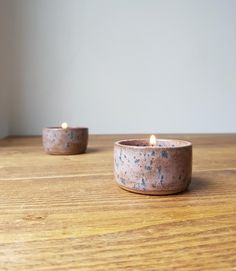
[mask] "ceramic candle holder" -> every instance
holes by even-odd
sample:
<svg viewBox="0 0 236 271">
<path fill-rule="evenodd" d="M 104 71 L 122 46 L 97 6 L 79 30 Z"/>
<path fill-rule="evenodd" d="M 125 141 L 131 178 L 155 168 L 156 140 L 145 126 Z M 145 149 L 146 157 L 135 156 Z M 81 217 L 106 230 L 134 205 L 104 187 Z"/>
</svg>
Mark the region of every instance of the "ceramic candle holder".
<svg viewBox="0 0 236 271">
<path fill-rule="evenodd" d="M 64 129 L 60 127 L 47 127 L 49 128 L 44 128 L 42 133 L 43 135 L 43 146 L 46 153 L 51 154 L 65 155 L 76 154 L 80 154 L 85 152 L 87 148 L 88 138 L 88 128 L 73 128 L 69 127 Z"/>
<path fill-rule="evenodd" d="M 114 171 L 116 182 L 120 187 L 133 192 L 145 194 L 163 195 L 168 194 L 173 194 L 181 192 L 187 189 L 191 181 L 192 169 L 192 144 L 186 141 L 178 140 L 158 139 L 155 146 L 151 146 L 147 139 L 139 140 L 130 140 L 124 140 L 116 142 L 114 146 Z"/>
</svg>

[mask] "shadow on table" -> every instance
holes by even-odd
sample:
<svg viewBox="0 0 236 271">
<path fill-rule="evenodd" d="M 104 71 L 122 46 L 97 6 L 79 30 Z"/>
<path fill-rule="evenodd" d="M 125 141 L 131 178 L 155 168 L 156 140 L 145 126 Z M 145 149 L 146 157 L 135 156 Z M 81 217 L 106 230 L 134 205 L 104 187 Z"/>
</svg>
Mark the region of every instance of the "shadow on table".
<svg viewBox="0 0 236 271">
<path fill-rule="evenodd" d="M 210 180 L 207 178 L 199 177 L 196 176 L 192 177 L 191 183 L 187 191 L 191 192 L 192 191 L 199 191 L 209 189 L 210 185 Z"/>
<path fill-rule="evenodd" d="M 93 148 L 89 147 L 88 149 L 87 147 L 86 153 L 89 153 L 87 154 L 91 153 L 95 153 L 101 151 L 99 148 Z"/>
</svg>

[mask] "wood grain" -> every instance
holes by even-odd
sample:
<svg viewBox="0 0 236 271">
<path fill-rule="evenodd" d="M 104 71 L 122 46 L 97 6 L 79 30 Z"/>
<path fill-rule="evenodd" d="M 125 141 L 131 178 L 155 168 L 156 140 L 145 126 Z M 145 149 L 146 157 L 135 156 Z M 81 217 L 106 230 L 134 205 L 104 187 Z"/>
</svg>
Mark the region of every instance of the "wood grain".
<svg viewBox="0 0 236 271">
<path fill-rule="evenodd" d="M 227 135 L 166 135 L 161 137 L 186 139 L 193 142 L 193 180 L 188 192 L 170 196 L 146 196 L 127 192 L 119 188 L 113 180 L 113 143 L 118 139 L 148 137 L 143 135 L 90 136 L 88 153 L 74 156 L 52 156 L 43 154 L 40 137 L 14 137 L 0 140 L 0 270 L 140 270 L 236 270 L 236 134 Z"/>
</svg>

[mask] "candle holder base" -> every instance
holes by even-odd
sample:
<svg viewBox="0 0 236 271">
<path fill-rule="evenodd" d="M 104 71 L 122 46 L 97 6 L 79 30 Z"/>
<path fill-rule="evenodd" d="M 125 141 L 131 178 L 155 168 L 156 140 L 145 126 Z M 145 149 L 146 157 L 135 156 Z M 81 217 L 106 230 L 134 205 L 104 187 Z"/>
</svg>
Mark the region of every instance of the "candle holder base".
<svg viewBox="0 0 236 271">
<path fill-rule="evenodd" d="M 188 189 L 188 186 L 181 189 L 170 190 L 154 191 L 147 191 L 137 190 L 129 188 L 126 187 L 119 184 L 118 186 L 122 189 L 127 191 L 130 192 L 138 194 L 149 195 L 158 195 L 156 196 L 161 195 L 159 196 L 168 195 L 178 194 L 184 192 Z"/>
</svg>

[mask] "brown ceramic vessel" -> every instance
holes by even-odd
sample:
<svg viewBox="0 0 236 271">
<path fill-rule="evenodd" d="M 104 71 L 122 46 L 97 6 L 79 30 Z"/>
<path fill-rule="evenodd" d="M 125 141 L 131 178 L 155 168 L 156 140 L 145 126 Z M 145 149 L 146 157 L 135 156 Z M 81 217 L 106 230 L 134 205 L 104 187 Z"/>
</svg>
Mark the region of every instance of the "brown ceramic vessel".
<svg viewBox="0 0 236 271">
<path fill-rule="evenodd" d="M 43 146 L 46 153 L 50 154 L 65 155 L 80 154 L 85 152 L 87 148 L 88 138 L 88 128 L 73 128 L 69 127 L 64 129 L 60 127 L 47 127 L 49 128 L 44 128 L 42 132 L 43 142 Z"/>
<path fill-rule="evenodd" d="M 117 184 L 122 188 L 136 193 L 160 195 L 173 194 L 181 192 L 187 189 L 191 181 L 192 169 L 192 144 L 189 142 L 180 140 L 158 139 L 155 146 L 151 146 L 148 140 L 143 139 L 139 140 L 133 139 L 129 140 L 124 140 L 116 142 L 114 146 L 114 173 Z"/>
</svg>

